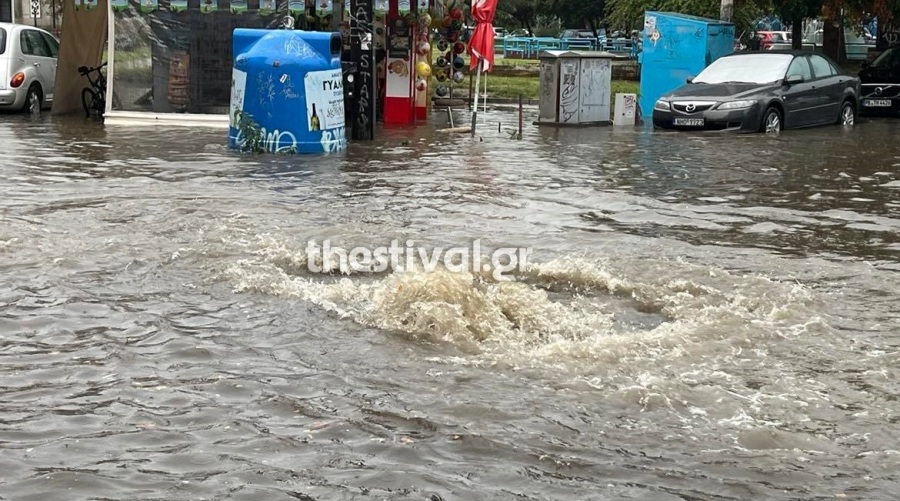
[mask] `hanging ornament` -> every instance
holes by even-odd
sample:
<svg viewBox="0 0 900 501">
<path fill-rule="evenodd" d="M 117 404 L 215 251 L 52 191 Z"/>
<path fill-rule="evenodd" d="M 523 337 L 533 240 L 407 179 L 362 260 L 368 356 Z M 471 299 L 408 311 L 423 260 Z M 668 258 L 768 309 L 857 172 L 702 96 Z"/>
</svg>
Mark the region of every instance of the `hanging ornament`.
<svg viewBox="0 0 900 501">
<path fill-rule="evenodd" d="M 453 81 L 458 84 L 462 82 L 464 79 L 464 75 L 461 71 L 457 71 L 453 73 L 452 78 Z"/>
<path fill-rule="evenodd" d="M 416 53 L 421 56 L 425 56 L 431 52 L 431 45 L 427 41 L 423 41 L 418 43 L 416 47 Z"/>
<path fill-rule="evenodd" d="M 440 82 L 445 82 L 448 78 L 448 71 L 450 70 L 444 69 L 437 71 L 435 74 L 436 79 Z"/>
<path fill-rule="evenodd" d="M 451 42 L 455 42 L 458 40 L 459 36 L 459 32 L 453 31 L 451 31 L 447 36 L 448 40 Z"/>
<path fill-rule="evenodd" d="M 449 17 L 454 20 L 461 20 L 463 16 L 463 10 L 457 7 L 452 9 L 449 14 Z"/>
<path fill-rule="evenodd" d="M 424 78 L 418 78 L 416 82 L 416 90 L 422 92 L 420 91 L 425 91 L 427 88 L 427 80 Z"/>
<path fill-rule="evenodd" d="M 415 71 L 416 69 L 416 74 L 423 78 L 427 78 L 431 77 L 432 73 L 432 69 L 428 63 L 424 61 L 420 61 L 420 62 L 416 64 Z"/>
<path fill-rule="evenodd" d="M 466 47 L 465 43 L 461 42 L 455 42 L 453 46 L 453 52 L 456 54 L 461 54 L 465 52 L 466 48 Z"/>
<path fill-rule="evenodd" d="M 272 14 L 276 11 L 277 7 L 275 0 L 260 0 L 259 14 L 262 16 L 267 16 Z"/>
<path fill-rule="evenodd" d="M 447 86 L 443 85 L 438 85 L 436 89 L 435 90 L 435 94 L 439 97 L 445 97 L 449 94 L 449 90 Z"/>
<path fill-rule="evenodd" d="M 387 12 L 388 12 L 389 8 L 389 4 L 388 0 L 376 0 L 374 8 L 374 12 L 377 17 L 384 17 Z"/>
<path fill-rule="evenodd" d="M 316 15 L 319 17 L 325 17 L 333 13 L 333 0 L 316 0 Z"/>
<path fill-rule="evenodd" d="M 432 19 L 431 15 L 426 12 L 422 14 L 421 14 L 418 19 L 419 26 L 426 28 L 432 25 Z"/>
<path fill-rule="evenodd" d="M 231 0 L 230 5 L 230 9 L 231 13 L 236 14 L 240 14 L 248 10 L 248 4 L 247 0 Z"/>
<path fill-rule="evenodd" d="M 440 52 L 446 52 L 449 46 L 449 42 L 445 39 L 442 39 L 438 42 L 437 47 Z"/>
<path fill-rule="evenodd" d="M 436 66 L 440 68 L 444 68 L 448 66 L 449 62 L 447 58 L 443 56 L 439 56 L 436 61 Z"/>
<path fill-rule="evenodd" d="M 451 30 L 455 31 L 459 31 L 462 29 L 463 25 L 462 21 L 457 19 L 458 20 L 452 20 L 450 24 L 450 26 Z"/>
<path fill-rule="evenodd" d="M 465 65 L 464 59 L 462 57 L 458 56 L 453 60 L 453 67 L 458 70 L 463 68 Z"/>
</svg>

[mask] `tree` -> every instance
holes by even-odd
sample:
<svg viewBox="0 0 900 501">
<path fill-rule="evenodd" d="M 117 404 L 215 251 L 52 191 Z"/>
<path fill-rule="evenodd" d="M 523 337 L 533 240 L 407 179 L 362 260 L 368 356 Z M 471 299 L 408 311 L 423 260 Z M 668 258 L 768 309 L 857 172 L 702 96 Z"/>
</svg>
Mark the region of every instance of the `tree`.
<svg viewBox="0 0 900 501">
<path fill-rule="evenodd" d="M 67 0 L 44 0 L 43 3 L 45 7 L 45 13 L 49 13 L 52 19 L 52 30 L 57 30 L 64 11 L 65 1 Z"/>
<path fill-rule="evenodd" d="M 537 14 L 541 9 L 544 0 L 501 0 L 498 4 L 498 17 L 502 18 L 507 17 L 515 21 L 521 27 L 526 29 L 529 33 L 533 33 Z"/>
<path fill-rule="evenodd" d="M 615 28 L 628 30 L 635 29 L 642 29 L 644 11 L 668 11 L 714 19 L 719 19 L 720 13 L 720 0 L 606 0 L 606 20 L 609 25 Z M 764 11 L 764 7 L 768 7 L 768 0 L 739 0 L 735 2 L 733 20 L 738 34 L 747 30 L 752 24 Z"/>
<path fill-rule="evenodd" d="M 596 36 L 605 16 L 606 4 L 606 0 L 549 0 L 550 8 L 561 20 L 564 28 L 580 28 L 591 29 Z"/>
<path fill-rule="evenodd" d="M 773 7 L 782 20 L 789 22 L 792 26 L 792 45 L 794 49 L 802 49 L 803 38 L 802 27 L 804 19 L 811 18 L 817 18 L 821 14 L 823 5 L 823 0 L 773 0 Z"/>
</svg>

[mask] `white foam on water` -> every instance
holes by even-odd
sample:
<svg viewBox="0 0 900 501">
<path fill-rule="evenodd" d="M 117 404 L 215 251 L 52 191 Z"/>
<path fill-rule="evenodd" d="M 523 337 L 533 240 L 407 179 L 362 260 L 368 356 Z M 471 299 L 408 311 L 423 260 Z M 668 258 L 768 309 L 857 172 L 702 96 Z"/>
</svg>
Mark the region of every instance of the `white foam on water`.
<svg viewBox="0 0 900 501">
<path fill-rule="evenodd" d="M 401 334 L 412 340 L 449 343 L 469 356 L 437 358 L 435 362 L 516 367 L 541 367 L 587 375 L 612 366 L 685 357 L 698 360 L 714 351 L 729 354 L 736 345 L 749 348 L 762 338 L 782 338 L 801 335 L 809 324 L 821 323 L 821 319 L 806 317 L 809 294 L 803 287 L 752 276 L 734 276 L 725 271 L 678 261 L 634 262 L 613 262 L 588 256 L 567 256 L 531 264 L 512 282 L 497 282 L 487 274 L 456 273 L 446 270 L 333 276 L 308 273 L 305 249 L 269 234 L 234 242 L 249 251 L 249 257 L 223 264 L 218 275 L 239 293 L 253 292 L 302 300 L 359 324 Z M 611 301 L 630 301 L 635 311 L 664 319 L 650 328 L 631 327 L 618 322 L 608 306 Z"/>
</svg>

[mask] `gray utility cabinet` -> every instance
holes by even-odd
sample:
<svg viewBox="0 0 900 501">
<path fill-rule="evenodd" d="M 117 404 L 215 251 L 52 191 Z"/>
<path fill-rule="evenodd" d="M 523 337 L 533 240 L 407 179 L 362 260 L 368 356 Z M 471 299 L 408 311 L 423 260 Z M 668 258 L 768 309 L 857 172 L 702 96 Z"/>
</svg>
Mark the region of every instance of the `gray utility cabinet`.
<svg viewBox="0 0 900 501">
<path fill-rule="evenodd" d="M 554 50 L 542 52 L 539 56 L 540 65 L 539 114 L 538 124 L 555 125 L 573 125 L 606 124 L 610 123 L 611 79 L 613 54 L 603 52 Z"/>
</svg>

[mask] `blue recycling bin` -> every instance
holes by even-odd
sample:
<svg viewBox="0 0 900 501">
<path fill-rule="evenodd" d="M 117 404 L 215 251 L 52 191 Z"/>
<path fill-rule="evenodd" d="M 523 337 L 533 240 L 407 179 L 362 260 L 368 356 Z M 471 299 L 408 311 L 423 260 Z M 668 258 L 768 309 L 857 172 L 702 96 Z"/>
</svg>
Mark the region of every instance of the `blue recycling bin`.
<svg viewBox="0 0 900 501">
<path fill-rule="evenodd" d="M 229 146 L 236 149 L 288 153 L 330 153 L 344 150 L 347 144 L 345 122 L 343 78 L 340 56 L 341 48 L 341 37 L 339 33 L 309 32 L 296 30 L 235 29 L 233 35 L 233 73 L 229 119 Z"/>
<path fill-rule="evenodd" d="M 653 107 L 656 101 L 665 94 L 685 84 L 687 78 L 695 76 L 717 58 L 733 53 L 735 29 L 733 24 L 721 21 L 675 13 L 646 11 L 644 21 L 643 49 L 640 55 L 641 74 L 640 79 L 640 108 L 643 116 L 652 116 Z"/>
</svg>

